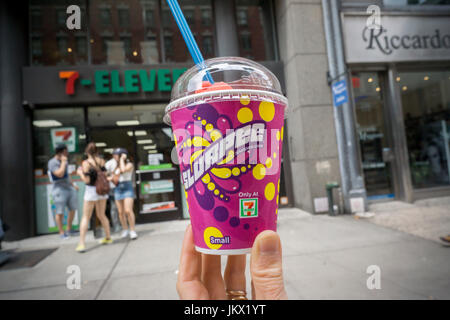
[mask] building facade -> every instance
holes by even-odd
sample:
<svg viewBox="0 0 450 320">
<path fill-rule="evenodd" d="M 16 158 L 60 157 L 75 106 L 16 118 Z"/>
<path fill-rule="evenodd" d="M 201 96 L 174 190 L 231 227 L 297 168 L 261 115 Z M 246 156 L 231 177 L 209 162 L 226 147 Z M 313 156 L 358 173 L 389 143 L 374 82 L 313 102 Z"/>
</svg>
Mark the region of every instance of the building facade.
<svg viewBox="0 0 450 320">
<path fill-rule="evenodd" d="M 70 155 L 69 172 L 72 179 L 80 188 L 78 194 L 79 208 L 82 208 L 84 185 L 75 172 L 84 157 L 84 147 L 93 140 L 102 154 L 107 160 L 115 147 L 127 148 L 136 170 L 133 180 L 136 194 L 135 212 L 138 223 L 187 218 L 188 214 L 180 181 L 178 167 L 170 161 L 174 144 L 170 127 L 163 123 L 164 110 L 169 102 L 172 85 L 193 63 L 188 51 L 168 6 L 164 0 L 82 0 L 78 1 L 30 0 L 18 6 L 2 3 L 1 31 L 2 53 L 1 111 L 2 167 L 1 213 L 3 220 L 12 227 L 7 236 L 12 240 L 56 231 L 47 162 L 53 156 L 56 143 L 67 143 Z M 205 58 L 221 56 L 242 56 L 262 63 L 275 73 L 284 87 L 283 67 L 278 54 L 273 5 L 272 1 L 220 1 L 207 0 L 203 1 L 180 1 L 181 7 Z M 70 30 L 65 23 L 70 15 L 66 11 L 70 5 L 78 5 L 81 15 L 81 29 Z M 283 173 L 280 188 L 282 206 L 289 206 L 293 196 L 287 194 L 292 188 L 286 186 L 283 178 L 291 173 Z M 79 209 L 74 222 L 76 228 L 82 213 Z M 93 219 L 90 225 L 98 223 Z"/>
<path fill-rule="evenodd" d="M 289 131 L 290 157 L 295 205 L 315 213 L 328 211 L 325 187 L 327 183 L 337 181 L 342 189 L 335 195 L 339 200 L 341 211 L 354 212 L 366 210 L 369 202 L 396 199 L 410 202 L 420 198 L 450 194 L 449 168 L 450 66 L 450 1 L 410 1 L 402 0 L 368 1 L 293 1 L 277 1 L 277 20 L 280 56 L 284 64 L 287 92 L 291 109 L 287 120 Z"/>
<path fill-rule="evenodd" d="M 450 194 L 449 112 L 450 108 L 450 2 L 391 0 L 364 1 L 236 0 L 180 0 L 181 7 L 205 58 L 221 56 L 242 56 L 264 64 L 278 77 L 289 100 L 289 111 L 286 118 L 280 191 L 280 206 L 295 206 L 313 213 L 329 212 L 326 185 L 338 185 L 332 192 L 338 211 L 347 213 L 365 210 L 371 201 L 387 201 L 394 199 L 413 201 L 418 198 Z M 139 223 L 188 217 L 177 167 L 171 163 L 172 137 L 170 129 L 162 120 L 172 86 L 180 75 L 193 64 L 166 2 L 162 0 L 80 0 L 76 1 L 30 0 L 14 5 L 1 2 L 0 19 L 0 88 L 1 154 L 0 215 L 11 228 L 7 235 L 10 240 L 54 232 L 50 186 L 46 165 L 57 143 L 63 141 L 69 145 L 71 177 L 80 187 L 79 200 L 81 205 L 83 186 L 74 169 L 81 163 L 86 143 L 94 140 L 105 158 L 109 158 L 114 147 L 127 148 L 136 166 L 134 181 L 136 193 L 135 212 Z M 66 8 L 74 3 L 81 8 L 81 29 L 68 30 Z"/>
</svg>

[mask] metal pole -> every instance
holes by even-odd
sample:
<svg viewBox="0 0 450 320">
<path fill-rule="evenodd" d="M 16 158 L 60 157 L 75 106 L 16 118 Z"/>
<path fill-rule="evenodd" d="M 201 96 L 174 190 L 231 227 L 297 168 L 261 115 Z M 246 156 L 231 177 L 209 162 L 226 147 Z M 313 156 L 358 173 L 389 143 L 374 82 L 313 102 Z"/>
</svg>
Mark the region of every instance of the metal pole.
<svg viewBox="0 0 450 320">
<path fill-rule="evenodd" d="M 230 56 L 239 56 L 239 43 L 236 20 L 234 1 L 228 1 L 214 0 L 213 4 L 214 6 L 214 12 L 216 40 L 217 45 L 216 54 L 217 57 Z"/>
<path fill-rule="evenodd" d="M 349 192 L 350 197 L 354 196 L 363 197 L 366 201 L 366 193 L 363 179 L 360 173 L 360 168 L 359 164 L 360 160 L 357 145 L 357 141 L 354 125 L 354 115 L 352 105 L 350 101 L 342 104 L 343 124 L 346 141 L 346 150 L 350 181 Z M 339 14 L 339 1 L 333 0 L 331 2 L 331 16 L 336 58 L 337 72 L 337 81 L 345 79 L 348 87 L 350 85 L 348 80 L 349 78 L 347 72 L 344 56 L 343 42 Z M 348 202 L 351 199 L 347 199 Z"/>
<path fill-rule="evenodd" d="M 342 192 L 344 199 L 344 211 L 349 213 L 348 191 L 349 193 L 349 178 L 346 155 L 345 135 L 343 127 L 342 114 L 342 107 L 333 107 L 334 119 L 336 133 L 339 164 L 341 179 Z M 331 79 L 335 79 L 337 74 L 335 51 L 333 43 L 334 41 L 332 31 L 330 11 L 329 0 L 322 0 L 322 5 L 324 26 L 326 41 L 329 70 L 329 75 Z"/>
</svg>

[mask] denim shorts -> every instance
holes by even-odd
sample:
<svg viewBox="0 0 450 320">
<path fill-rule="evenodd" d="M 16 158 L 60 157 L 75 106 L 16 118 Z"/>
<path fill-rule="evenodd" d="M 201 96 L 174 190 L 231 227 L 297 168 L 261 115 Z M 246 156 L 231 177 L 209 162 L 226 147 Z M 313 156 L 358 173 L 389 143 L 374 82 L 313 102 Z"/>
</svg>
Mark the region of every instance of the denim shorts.
<svg viewBox="0 0 450 320">
<path fill-rule="evenodd" d="M 116 200 L 122 200 L 126 198 L 134 198 L 135 196 L 133 186 L 131 181 L 125 181 L 123 182 L 119 182 L 119 184 L 115 187 L 114 192 L 115 201 Z"/>
</svg>

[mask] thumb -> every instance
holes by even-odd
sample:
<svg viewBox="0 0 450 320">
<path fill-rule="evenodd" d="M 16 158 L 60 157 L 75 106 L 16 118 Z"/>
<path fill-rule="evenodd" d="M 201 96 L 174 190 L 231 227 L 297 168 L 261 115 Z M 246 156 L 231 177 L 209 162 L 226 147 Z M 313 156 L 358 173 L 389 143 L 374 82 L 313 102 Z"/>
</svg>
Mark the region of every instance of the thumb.
<svg viewBox="0 0 450 320">
<path fill-rule="evenodd" d="M 252 279 L 253 291 L 253 298 L 257 300 L 272 300 L 287 299 L 287 295 L 284 286 L 282 270 L 282 252 L 280 238 L 274 231 L 266 230 L 259 234 L 256 238 L 252 249 L 250 263 L 250 271 Z"/>
</svg>

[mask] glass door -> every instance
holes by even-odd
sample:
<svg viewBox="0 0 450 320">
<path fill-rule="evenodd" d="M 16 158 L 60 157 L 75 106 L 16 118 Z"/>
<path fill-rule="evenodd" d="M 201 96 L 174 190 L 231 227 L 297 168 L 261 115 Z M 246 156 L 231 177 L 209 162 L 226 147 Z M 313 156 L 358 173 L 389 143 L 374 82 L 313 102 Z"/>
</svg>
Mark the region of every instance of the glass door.
<svg viewBox="0 0 450 320">
<path fill-rule="evenodd" d="M 96 144 L 100 156 L 104 158 L 106 163 L 107 162 L 112 159 L 112 154 L 115 148 L 121 147 L 127 150 L 129 159 L 134 163 L 136 158 L 135 153 L 135 145 L 132 133 L 133 131 L 126 128 L 116 128 L 104 127 L 102 128 L 91 128 L 90 133 L 90 140 Z M 120 230 L 121 227 L 117 209 L 114 199 L 114 193 L 112 189 L 107 203 L 106 210 L 106 214 L 112 226 L 112 231 L 116 232 Z M 92 219 L 96 230 L 95 234 L 102 234 L 103 231 L 99 220 L 93 215 Z M 135 200 L 133 210 L 136 215 L 138 208 L 137 203 Z M 136 195 L 135 178 L 133 173 L 133 185 Z"/>
<path fill-rule="evenodd" d="M 172 134 L 171 129 L 163 124 L 154 124 L 150 125 L 131 126 L 118 128 L 110 127 L 92 128 L 90 134 L 91 141 L 95 142 L 99 150 L 100 155 L 107 161 L 112 158 L 112 153 L 115 148 L 123 148 L 128 151 L 130 160 L 134 163 L 135 171 L 133 175 L 133 184 L 136 196 L 134 206 L 137 223 L 176 219 L 182 217 L 182 210 L 180 184 L 178 169 L 171 161 L 171 152 L 174 145 L 171 139 Z M 110 208 L 115 208 L 113 203 Z"/>
<path fill-rule="evenodd" d="M 355 99 L 356 126 L 359 139 L 365 183 L 368 199 L 373 200 L 389 198 L 394 198 L 394 194 L 392 168 L 393 154 L 387 128 L 388 128 L 383 93 L 383 81 L 382 74 L 375 72 L 353 72 L 352 77 L 353 92 Z"/>
<path fill-rule="evenodd" d="M 174 144 L 172 140 L 172 129 L 162 124 L 155 126 L 142 128 L 138 130 L 134 130 L 134 135 L 136 143 L 136 154 L 137 160 L 136 169 L 136 183 L 139 196 L 138 205 L 138 216 L 141 221 L 155 221 L 164 220 L 182 217 L 182 209 L 179 171 L 177 166 L 171 161 L 171 155 Z"/>
</svg>

